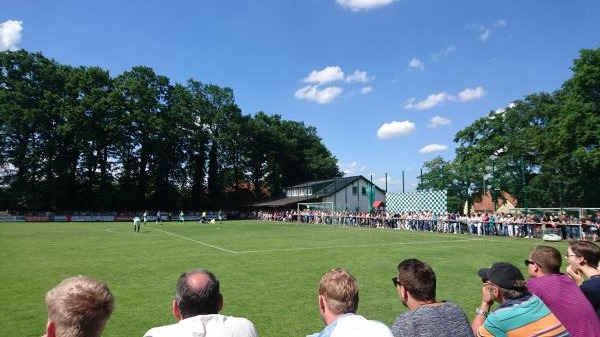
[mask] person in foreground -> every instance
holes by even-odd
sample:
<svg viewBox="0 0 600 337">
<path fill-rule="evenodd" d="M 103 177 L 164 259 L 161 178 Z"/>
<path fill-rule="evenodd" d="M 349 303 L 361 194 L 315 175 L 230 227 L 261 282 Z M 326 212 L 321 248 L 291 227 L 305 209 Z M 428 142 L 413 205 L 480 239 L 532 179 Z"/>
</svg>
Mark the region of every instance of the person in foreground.
<svg viewBox="0 0 600 337">
<path fill-rule="evenodd" d="M 555 247 L 540 245 L 533 248 L 525 262 L 530 278 L 527 283 L 528 290 L 533 294 L 539 297 L 565 326 L 573 337 L 600 337 L 600 322 L 592 306 L 584 294 L 570 277 L 560 272 L 562 258 L 560 253 Z"/>
<path fill-rule="evenodd" d="M 307 336 L 315 337 L 393 337 L 392 333 L 386 325 L 378 321 L 368 320 L 362 316 L 356 314 L 359 300 L 359 285 L 356 279 L 348 272 L 341 268 L 335 268 L 327 272 L 321 279 L 319 285 L 318 305 L 320 314 L 323 320 L 327 325 L 323 331 Z"/>
<path fill-rule="evenodd" d="M 172 303 L 173 314 L 179 323 L 152 328 L 143 335 L 147 337 L 170 337 L 174 336 L 183 337 L 208 337 L 212 336 L 227 337 L 256 337 L 257 333 L 252 322 L 245 318 L 221 315 L 217 313 L 223 308 L 223 298 L 220 292 L 220 283 L 214 274 L 204 269 L 197 269 L 181 275 L 176 286 L 176 297 Z"/>
<path fill-rule="evenodd" d="M 472 329 L 476 336 L 509 336 L 513 337 L 538 336 L 571 336 L 564 326 L 539 297 L 528 292 L 525 281 L 522 274 L 518 268 L 507 262 L 496 262 L 489 268 L 480 269 L 477 274 L 483 280 L 481 305 L 476 310 L 476 315 L 472 323 Z M 499 303 L 499 307 L 491 313 L 490 308 L 494 302 Z"/>
<path fill-rule="evenodd" d="M 586 241 L 570 241 L 568 249 L 565 257 L 568 262 L 567 272 L 580 288 L 592 305 L 598 317 L 600 318 L 600 269 L 597 268 L 600 261 L 600 247 L 592 242 Z"/>
<path fill-rule="evenodd" d="M 48 318 L 45 337 L 99 337 L 114 309 L 114 298 L 106 284 L 102 281 L 83 276 L 75 276 L 64 280 L 54 288 L 47 292 L 45 299 L 48 311 Z"/>
<path fill-rule="evenodd" d="M 407 307 L 410 311 L 397 317 L 391 328 L 394 337 L 425 336 L 453 336 L 457 337 L 473 335 L 467 316 L 460 307 L 453 303 L 444 301 L 436 302 L 436 276 L 432 268 L 427 264 L 416 259 L 408 259 L 399 263 L 397 276 L 392 279 L 402 304 Z"/>
</svg>

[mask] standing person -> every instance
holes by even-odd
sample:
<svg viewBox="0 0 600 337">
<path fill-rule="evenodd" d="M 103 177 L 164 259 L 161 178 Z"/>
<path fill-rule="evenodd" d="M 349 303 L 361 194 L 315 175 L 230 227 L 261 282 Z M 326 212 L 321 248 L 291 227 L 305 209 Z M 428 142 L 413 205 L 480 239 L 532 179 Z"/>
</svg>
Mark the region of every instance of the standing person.
<svg viewBox="0 0 600 337">
<path fill-rule="evenodd" d="M 218 218 L 220 223 L 222 223 L 223 215 L 221 210 L 219 210 L 218 213 Z"/>
<path fill-rule="evenodd" d="M 102 281 L 83 276 L 76 276 L 64 280 L 54 288 L 47 292 L 45 299 L 48 312 L 48 318 L 46 326 L 46 332 L 42 337 L 99 337 L 104 329 L 107 322 L 114 309 L 114 298 L 106 284 Z"/>
<path fill-rule="evenodd" d="M 477 337 L 490 336 L 509 336 L 514 337 L 537 336 L 571 336 L 567 330 L 539 297 L 534 295 L 529 292 L 522 274 L 518 268 L 507 262 L 496 262 L 489 268 L 480 269 L 476 274 L 483 280 L 481 304 L 475 311 L 476 315 L 472 323 L 472 329 Z M 499 307 L 491 313 L 490 309 L 494 302 L 498 303 Z"/>
<path fill-rule="evenodd" d="M 600 318 L 600 271 L 598 267 L 600 260 L 600 247 L 591 242 L 579 241 L 575 241 L 571 240 L 565 257 L 568 262 L 567 272 L 580 288 L 592 305 L 598 317 Z"/>
<path fill-rule="evenodd" d="M 134 232 L 140 232 L 140 220 L 139 216 L 135 216 L 133 219 L 133 224 Z"/>
<path fill-rule="evenodd" d="M 540 245 L 533 248 L 525 262 L 530 278 L 527 284 L 529 291 L 533 294 L 541 298 L 550 309 L 565 326 L 572 336 L 576 336 L 600 337 L 600 322 L 592 306 L 579 287 L 567 275 L 560 273 L 562 258 L 560 252 L 553 247 Z"/>
<path fill-rule="evenodd" d="M 143 224 L 146 225 L 148 216 L 148 212 L 146 209 L 143 214 Z"/>
<path fill-rule="evenodd" d="M 207 215 L 206 211 L 203 211 L 201 217 L 201 221 L 202 223 L 206 223 L 207 221 Z"/>
<path fill-rule="evenodd" d="M 184 223 L 185 220 L 183 211 L 181 210 L 179 214 L 179 219 L 180 223 Z"/>
<path fill-rule="evenodd" d="M 156 216 L 156 225 L 158 225 L 160 221 L 161 226 L 162 224 L 161 211 L 159 211 L 161 210 L 157 211 Z"/>
<path fill-rule="evenodd" d="M 228 337 L 254 337 L 258 336 L 253 323 L 247 319 L 242 317 L 225 316 L 217 313 L 223 308 L 223 297 L 220 291 L 220 283 L 214 274 L 204 269 L 197 269 L 181 275 L 176 285 L 176 297 L 172 303 L 173 314 L 179 323 L 152 328 L 145 333 L 144 337 L 170 337 L 174 336 L 181 337 L 211 336 Z"/>
<path fill-rule="evenodd" d="M 416 259 L 407 259 L 398 264 L 398 275 L 392 279 L 402 304 L 411 311 L 398 316 L 390 329 L 395 337 L 425 336 L 451 336 L 455 337 L 468 336 L 472 337 L 473 333 L 466 315 L 461 308 L 452 302 L 436 301 L 436 277 L 432 268 L 427 264 Z"/>
<path fill-rule="evenodd" d="M 334 268 L 327 272 L 321 279 L 319 285 L 318 306 L 321 317 L 327 325 L 323 331 L 306 336 L 315 337 L 333 337 L 337 336 L 344 337 L 393 337 L 392 333 L 386 325 L 377 321 L 368 320 L 362 316 L 355 314 L 358 308 L 359 296 L 359 285 L 356 279 L 348 272 L 341 268 Z"/>
</svg>

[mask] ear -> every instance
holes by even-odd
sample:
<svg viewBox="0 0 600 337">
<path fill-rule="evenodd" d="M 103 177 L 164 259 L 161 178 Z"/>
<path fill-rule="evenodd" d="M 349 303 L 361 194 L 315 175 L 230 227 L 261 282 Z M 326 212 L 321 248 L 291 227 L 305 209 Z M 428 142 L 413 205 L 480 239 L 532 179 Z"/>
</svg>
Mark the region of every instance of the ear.
<svg viewBox="0 0 600 337">
<path fill-rule="evenodd" d="M 324 297 L 325 296 L 319 295 L 318 298 L 318 304 L 320 313 L 323 314 L 325 311 L 327 307 L 326 301 Z"/>
<path fill-rule="evenodd" d="M 47 321 L 46 330 L 46 337 L 55 337 L 56 333 L 56 328 L 54 322 L 53 322 L 50 320 Z"/>
<path fill-rule="evenodd" d="M 218 308 L 217 312 L 220 312 L 222 310 L 224 302 L 222 294 L 219 294 L 219 297 L 217 307 L 218 305 L 217 310 Z"/>
<path fill-rule="evenodd" d="M 183 318 L 178 307 L 176 300 L 173 300 L 172 305 L 172 311 L 174 316 L 178 321 L 183 319 Z"/>
<path fill-rule="evenodd" d="M 408 292 L 405 287 L 401 286 L 403 287 L 397 287 L 399 288 L 398 291 L 399 295 L 404 301 L 405 303 L 408 299 Z"/>
</svg>

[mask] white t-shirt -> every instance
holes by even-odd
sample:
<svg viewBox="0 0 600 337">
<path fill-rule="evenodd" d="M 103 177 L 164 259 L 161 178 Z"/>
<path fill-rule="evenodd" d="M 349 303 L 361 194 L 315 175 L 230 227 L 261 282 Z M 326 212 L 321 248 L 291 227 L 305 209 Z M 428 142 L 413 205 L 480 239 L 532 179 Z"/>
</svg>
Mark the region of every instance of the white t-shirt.
<svg viewBox="0 0 600 337">
<path fill-rule="evenodd" d="M 210 315 L 199 315 L 182 320 L 177 323 L 169 325 L 152 328 L 144 334 L 144 337 L 257 337 L 258 335 L 252 322 L 245 318 L 239 317 L 228 316 L 216 314 Z"/>
<path fill-rule="evenodd" d="M 378 321 L 369 320 L 359 315 L 349 313 L 340 316 L 323 330 L 321 332 L 306 336 L 309 337 L 393 337 L 391 330 L 384 324 Z"/>
</svg>

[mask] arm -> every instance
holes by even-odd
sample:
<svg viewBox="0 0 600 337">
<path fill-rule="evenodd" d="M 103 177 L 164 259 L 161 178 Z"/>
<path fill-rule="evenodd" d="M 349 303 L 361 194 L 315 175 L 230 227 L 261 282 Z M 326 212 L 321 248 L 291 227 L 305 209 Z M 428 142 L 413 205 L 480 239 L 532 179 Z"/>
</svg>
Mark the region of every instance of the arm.
<svg viewBox="0 0 600 337">
<path fill-rule="evenodd" d="M 471 325 L 474 334 L 477 336 L 479 328 L 483 325 L 489 312 L 494 300 L 493 290 L 490 285 L 484 284 L 482 288 L 482 296 L 481 303 L 478 309 L 479 313 L 477 313 Z M 482 314 L 484 312 L 487 314 Z"/>
</svg>

